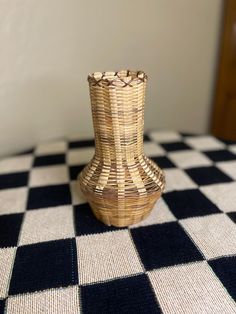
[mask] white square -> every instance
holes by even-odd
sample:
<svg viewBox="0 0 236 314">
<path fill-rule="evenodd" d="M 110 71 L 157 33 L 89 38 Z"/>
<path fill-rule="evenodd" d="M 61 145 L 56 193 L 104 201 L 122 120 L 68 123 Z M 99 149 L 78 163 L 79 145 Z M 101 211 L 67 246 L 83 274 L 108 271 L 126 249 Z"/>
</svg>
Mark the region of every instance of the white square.
<svg viewBox="0 0 236 314">
<path fill-rule="evenodd" d="M 168 192 L 174 190 L 179 190 L 192 189 L 197 187 L 197 186 L 192 180 L 183 170 L 179 169 L 165 169 L 166 186 L 165 191 Z"/>
<path fill-rule="evenodd" d="M 149 157 L 154 156 L 152 157 L 157 156 L 161 156 L 165 155 L 165 152 L 163 148 L 157 144 L 152 142 L 144 142 L 144 151 L 145 155 Z"/>
<path fill-rule="evenodd" d="M 8 294 L 8 292 L 10 280 L 12 269 L 14 263 L 16 248 L 3 248 L 5 249 L 0 249 L 0 299 L 4 299 Z"/>
<path fill-rule="evenodd" d="M 45 155 L 58 154 L 66 152 L 67 148 L 67 144 L 66 141 L 62 140 L 58 141 L 50 142 L 39 144 L 36 148 L 36 155 L 40 156 L 41 155 Z"/>
<path fill-rule="evenodd" d="M 164 313 L 172 314 L 173 313 L 189 313 L 194 314 L 205 313 L 209 314 L 224 313 L 231 314 L 236 313 L 236 306 L 233 300 L 227 292 L 225 288 L 209 266 L 206 261 L 164 268 L 152 271 L 148 273 L 150 280 L 159 303 Z"/>
<path fill-rule="evenodd" d="M 83 148 L 69 150 L 67 157 L 68 160 L 67 161 L 69 165 L 75 165 L 86 164 L 93 158 L 95 151 L 94 147 L 85 147 Z"/>
<path fill-rule="evenodd" d="M 220 149 L 225 148 L 225 144 L 224 144 L 215 138 L 215 137 L 208 135 L 204 136 L 194 136 L 186 137 L 185 142 L 195 149 L 198 150 L 203 151 L 207 151 Z"/>
<path fill-rule="evenodd" d="M 173 152 L 168 154 L 168 157 L 179 167 L 184 169 L 196 167 L 207 166 L 212 164 L 212 161 L 203 154 L 201 152 L 195 151 L 179 151 L 177 152 Z"/>
<path fill-rule="evenodd" d="M 26 208 L 26 204 L 28 192 L 28 188 L 22 187 L 24 188 L 5 189 L 0 191 L 0 213 L 2 214 L 6 214 L 24 212 Z"/>
<path fill-rule="evenodd" d="M 234 223 L 227 215 L 223 214 L 216 214 L 207 216 L 191 218 L 180 220 L 180 222 L 183 227 L 188 233 L 193 240 L 207 259 L 219 257 L 226 255 L 236 254 L 236 228 Z"/>
<path fill-rule="evenodd" d="M 68 169 L 66 166 L 62 165 L 58 166 L 53 166 L 39 167 L 33 168 L 30 174 L 30 180 L 29 186 L 33 187 L 58 184 L 68 183 L 69 182 L 69 178 Z"/>
<path fill-rule="evenodd" d="M 72 204 L 75 205 L 83 204 L 87 202 L 87 201 L 81 191 L 80 187 L 78 183 L 78 181 L 71 181 L 70 183 L 70 187 L 72 198 Z"/>
<path fill-rule="evenodd" d="M 21 230 L 19 245 L 22 245 L 48 241 L 61 239 L 70 238 L 75 236 L 73 222 L 73 210 L 72 206 L 59 206 L 57 207 L 48 208 L 44 209 L 30 210 L 26 212 Z"/>
<path fill-rule="evenodd" d="M 112 279 L 143 272 L 142 266 L 131 238 L 128 230 L 118 230 L 120 231 L 107 232 L 100 234 L 89 235 L 77 237 L 77 250 L 80 279 L 80 284 L 84 284 L 93 283 L 110 279 Z"/>
<path fill-rule="evenodd" d="M 180 134 L 174 131 L 169 131 L 162 130 L 158 131 L 152 131 L 148 134 L 152 140 L 153 140 L 159 143 L 165 143 L 178 142 L 182 139 Z"/>
<path fill-rule="evenodd" d="M 232 144 L 234 145 L 229 145 L 228 148 L 232 153 L 236 154 L 236 144 Z"/>
<path fill-rule="evenodd" d="M 22 172 L 27 171 L 31 168 L 33 157 L 33 155 L 29 154 L 31 155 L 25 155 L 7 158 L 0 160 L 0 174 L 12 173 L 17 172 Z"/>
<path fill-rule="evenodd" d="M 22 294 L 9 297 L 7 303 L 7 314 L 37 314 L 41 313 L 48 314 L 80 314 L 79 286 L 69 286 L 71 287 L 53 289 L 31 293 Z"/>
<path fill-rule="evenodd" d="M 236 160 L 234 161 L 230 161 L 220 162 L 216 163 L 217 167 L 220 169 L 226 174 L 230 177 L 234 179 L 235 181 L 236 179 Z"/>
<path fill-rule="evenodd" d="M 214 203 L 218 206 L 219 209 L 225 212 L 236 212 L 236 182 L 229 182 L 231 183 L 213 184 L 215 185 L 204 186 L 199 189 L 206 195 L 207 199 L 208 198 Z"/>
<path fill-rule="evenodd" d="M 172 214 L 164 200 L 161 197 L 156 203 L 153 209 L 149 215 L 146 219 L 136 224 L 130 226 L 130 228 L 136 228 L 142 226 L 146 226 L 155 224 L 159 224 L 174 221 L 176 221 L 176 219 L 174 215 Z"/>
</svg>

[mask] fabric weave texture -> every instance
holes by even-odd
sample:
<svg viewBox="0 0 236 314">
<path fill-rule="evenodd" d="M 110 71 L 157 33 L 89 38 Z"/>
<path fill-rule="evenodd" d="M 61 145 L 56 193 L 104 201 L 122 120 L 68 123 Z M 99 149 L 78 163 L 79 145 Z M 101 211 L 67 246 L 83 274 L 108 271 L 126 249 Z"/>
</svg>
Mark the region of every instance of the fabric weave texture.
<svg viewBox="0 0 236 314">
<path fill-rule="evenodd" d="M 146 155 L 153 159 L 164 170 L 166 177 L 166 190 L 147 219 L 128 228 L 117 228 L 107 226 L 95 219 L 87 202 L 77 190 L 76 178 L 79 173 L 94 154 L 94 139 L 83 139 L 78 136 L 41 144 L 29 151 L 0 160 L 0 314 L 23 314 L 46 313 L 51 314 L 102 313 L 162 313 L 166 314 L 193 313 L 236 313 L 236 143 L 223 141 L 208 135 L 196 135 L 160 130 L 153 130 L 144 135 L 144 148 Z"/>
</svg>

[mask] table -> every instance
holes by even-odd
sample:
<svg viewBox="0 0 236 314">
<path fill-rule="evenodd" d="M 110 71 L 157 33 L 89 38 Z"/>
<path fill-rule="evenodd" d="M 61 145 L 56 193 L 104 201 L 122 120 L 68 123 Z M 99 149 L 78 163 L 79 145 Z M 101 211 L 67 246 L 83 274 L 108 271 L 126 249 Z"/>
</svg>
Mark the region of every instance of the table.
<svg viewBox="0 0 236 314">
<path fill-rule="evenodd" d="M 106 226 L 95 219 L 84 197 L 76 192 L 76 176 L 91 158 L 94 152 L 94 141 L 90 139 L 61 139 L 48 143 L 41 143 L 35 149 L 0 160 L 0 313 L 14 314 L 55 313 L 65 314 L 70 313 L 203 313 L 236 313 L 236 220 L 236 143 L 222 141 L 209 135 L 194 135 L 162 130 L 153 130 L 145 134 L 144 145 L 146 154 L 155 160 L 165 170 L 167 183 L 166 192 L 146 220 L 129 228 L 118 228 Z"/>
</svg>

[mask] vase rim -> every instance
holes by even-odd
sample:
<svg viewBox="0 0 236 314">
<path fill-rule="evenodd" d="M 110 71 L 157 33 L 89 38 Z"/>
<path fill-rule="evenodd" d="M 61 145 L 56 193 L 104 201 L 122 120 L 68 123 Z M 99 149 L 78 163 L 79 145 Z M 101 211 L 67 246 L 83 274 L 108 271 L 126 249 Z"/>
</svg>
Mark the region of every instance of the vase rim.
<svg viewBox="0 0 236 314">
<path fill-rule="evenodd" d="M 88 75 L 88 81 L 93 85 L 104 86 L 115 86 L 124 87 L 128 86 L 132 87 L 137 84 L 143 83 L 147 81 L 147 76 L 144 71 L 138 70 L 123 70 L 119 71 L 110 71 L 98 72 L 94 72 Z"/>
</svg>

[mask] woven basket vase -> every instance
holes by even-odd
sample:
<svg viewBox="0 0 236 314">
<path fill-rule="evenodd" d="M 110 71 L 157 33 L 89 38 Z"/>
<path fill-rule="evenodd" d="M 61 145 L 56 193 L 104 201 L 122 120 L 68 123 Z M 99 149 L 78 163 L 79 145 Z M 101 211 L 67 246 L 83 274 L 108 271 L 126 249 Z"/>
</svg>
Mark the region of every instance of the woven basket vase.
<svg viewBox="0 0 236 314">
<path fill-rule="evenodd" d="M 164 175 L 161 169 L 151 160 L 144 155 L 143 144 L 144 106 L 147 77 L 143 71 L 121 71 L 119 72 L 96 72 L 88 76 L 95 138 L 95 152 L 94 156 L 87 166 L 83 169 L 79 176 L 79 182 L 81 190 L 87 199 L 96 217 L 104 223 L 108 225 L 113 225 L 119 227 L 127 226 L 139 222 L 149 214 L 155 203 L 163 191 L 165 183 Z"/>
</svg>

